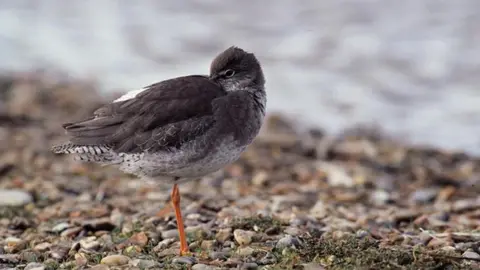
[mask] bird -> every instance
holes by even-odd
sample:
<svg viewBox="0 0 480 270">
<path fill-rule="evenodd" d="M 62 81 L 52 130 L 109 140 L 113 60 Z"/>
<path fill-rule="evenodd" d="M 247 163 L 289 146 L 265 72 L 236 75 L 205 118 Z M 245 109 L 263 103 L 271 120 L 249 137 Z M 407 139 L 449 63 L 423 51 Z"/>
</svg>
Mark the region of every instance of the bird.
<svg viewBox="0 0 480 270">
<path fill-rule="evenodd" d="M 61 124 L 69 140 L 51 147 L 52 152 L 56 154 L 72 154 L 75 160 L 115 166 L 124 172 L 138 177 L 173 185 L 170 197 L 170 205 L 174 210 L 180 242 L 180 256 L 189 253 L 180 206 L 180 194 L 178 185 L 185 180 L 197 179 L 220 170 L 225 166 L 237 160 L 259 133 L 265 118 L 267 98 L 263 68 L 254 53 L 248 52 L 236 46 L 231 46 L 221 52 L 211 61 L 208 75 L 186 75 L 163 80 L 129 92 L 95 110 L 92 115 L 82 120 Z"/>
</svg>

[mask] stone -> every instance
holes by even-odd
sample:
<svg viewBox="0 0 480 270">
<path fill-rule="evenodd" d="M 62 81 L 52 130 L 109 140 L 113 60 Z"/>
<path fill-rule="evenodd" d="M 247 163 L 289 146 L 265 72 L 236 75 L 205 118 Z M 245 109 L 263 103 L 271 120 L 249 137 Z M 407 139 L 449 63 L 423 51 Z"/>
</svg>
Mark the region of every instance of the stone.
<svg viewBox="0 0 480 270">
<path fill-rule="evenodd" d="M 201 243 L 200 247 L 204 250 L 211 250 L 215 245 L 215 241 L 213 240 L 203 240 Z"/>
<path fill-rule="evenodd" d="M 267 252 L 267 254 L 259 260 L 259 264 L 264 265 L 268 265 L 277 263 L 277 259 L 273 253 L 269 252 Z"/>
<path fill-rule="evenodd" d="M 172 263 L 175 264 L 184 264 L 191 265 L 196 263 L 197 261 L 198 260 L 194 257 L 186 256 L 182 256 L 180 257 L 176 257 L 172 259 Z"/>
<path fill-rule="evenodd" d="M 197 264 L 193 265 L 191 269 L 194 270 L 213 270 L 218 269 L 218 268 L 203 264 Z"/>
<path fill-rule="evenodd" d="M 36 251 L 38 251 L 43 252 L 48 250 L 52 245 L 53 244 L 46 242 L 42 242 L 44 243 L 40 243 L 36 245 L 35 245 L 33 249 Z"/>
<path fill-rule="evenodd" d="M 178 232 L 178 230 L 176 229 L 172 229 L 170 230 L 166 230 L 161 232 L 161 236 L 163 239 L 172 238 L 176 239 L 177 240 L 179 239 Z"/>
<path fill-rule="evenodd" d="M 256 251 L 252 248 L 247 246 L 245 247 L 240 247 L 237 249 L 237 253 L 239 256 L 246 257 L 251 255 Z"/>
<path fill-rule="evenodd" d="M 99 265 L 92 266 L 92 267 L 88 269 L 90 270 L 109 270 L 110 268 L 106 265 L 99 264 Z"/>
<path fill-rule="evenodd" d="M 242 270 L 254 270 L 258 269 L 258 264 L 252 262 L 250 263 L 243 263 L 240 268 Z"/>
<path fill-rule="evenodd" d="M 60 233 L 69 228 L 70 228 L 70 224 L 65 222 L 61 222 L 63 223 L 60 223 L 56 225 L 52 228 L 52 232 Z"/>
<path fill-rule="evenodd" d="M 129 242 L 134 245 L 137 245 L 141 247 L 145 247 L 146 246 L 148 242 L 148 238 L 146 234 L 144 232 L 140 232 L 133 235 L 129 238 Z"/>
<path fill-rule="evenodd" d="M 462 257 L 470 259 L 480 259 L 480 254 L 477 253 L 472 251 L 465 251 L 462 255 Z"/>
<path fill-rule="evenodd" d="M 217 233 L 215 237 L 215 239 L 219 241 L 220 242 L 224 242 L 230 239 L 232 235 L 232 228 L 223 228 L 225 229 L 220 229 Z"/>
<path fill-rule="evenodd" d="M 88 259 L 85 253 L 79 252 L 74 255 L 75 261 L 75 265 L 79 267 L 85 266 L 88 262 Z"/>
<path fill-rule="evenodd" d="M 229 252 L 219 251 L 212 251 L 210 252 L 209 253 L 209 257 L 213 260 L 227 260 L 230 255 L 230 253 Z"/>
<path fill-rule="evenodd" d="M 286 248 L 296 248 L 300 247 L 300 242 L 298 239 L 298 238 L 290 236 L 291 235 L 286 235 L 286 236 L 280 239 L 275 246 L 275 248 L 281 251 L 282 251 Z"/>
<path fill-rule="evenodd" d="M 80 240 L 79 243 L 81 248 L 88 250 L 96 250 L 100 247 L 100 243 L 97 241 L 95 236 L 91 236 Z"/>
<path fill-rule="evenodd" d="M 167 248 L 177 240 L 173 238 L 169 238 L 161 241 L 155 246 L 153 250 L 154 252 L 158 252 Z"/>
<path fill-rule="evenodd" d="M 20 256 L 21 255 L 15 254 L 0 254 L 0 263 L 14 263 L 14 264 L 19 262 Z"/>
<path fill-rule="evenodd" d="M 410 202 L 418 204 L 418 203 L 422 204 L 427 203 L 433 201 L 436 197 L 440 189 L 436 188 L 423 188 L 425 189 L 420 189 L 413 192 L 410 196 Z"/>
<path fill-rule="evenodd" d="M 10 190 L 0 189 L 0 207 L 3 206 L 21 206 L 32 202 L 33 198 L 31 194 L 23 190 L 9 189 Z"/>
<path fill-rule="evenodd" d="M 130 258 L 126 256 L 122 255 L 112 255 L 102 258 L 101 263 L 109 266 L 120 266 L 128 264 L 130 260 Z"/>
<path fill-rule="evenodd" d="M 4 249 L 7 253 L 15 253 L 25 248 L 26 244 L 24 240 L 14 237 L 7 237 L 4 241 L 5 244 Z"/>
<path fill-rule="evenodd" d="M 161 265 L 157 262 L 153 260 L 137 259 L 133 259 L 135 260 L 131 260 L 129 263 L 130 266 L 137 267 L 141 269 L 159 268 L 160 266 Z"/>
<path fill-rule="evenodd" d="M 41 263 L 32 262 L 28 264 L 27 264 L 25 268 L 23 269 L 26 270 L 45 270 L 45 266 Z"/>
<path fill-rule="evenodd" d="M 247 245 L 251 243 L 252 241 L 253 235 L 256 234 L 252 231 L 246 231 L 241 229 L 237 229 L 233 232 L 235 240 L 241 245 Z"/>
</svg>

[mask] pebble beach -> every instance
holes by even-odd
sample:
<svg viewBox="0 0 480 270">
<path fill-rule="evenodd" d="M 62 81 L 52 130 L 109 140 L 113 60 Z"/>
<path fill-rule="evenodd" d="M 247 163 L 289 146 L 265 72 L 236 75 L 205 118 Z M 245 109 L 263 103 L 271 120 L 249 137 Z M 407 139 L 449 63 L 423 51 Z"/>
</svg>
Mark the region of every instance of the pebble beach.
<svg viewBox="0 0 480 270">
<path fill-rule="evenodd" d="M 75 162 L 69 157 L 53 155 L 50 151 L 51 145 L 65 139 L 61 123 L 82 118 L 121 93 L 100 94 L 92 81 L 63 80 L 40 73 L 5 74 L 0 80 L 0 269 L 44 270 L 49 269 L 228 269 L 479 269 L 480 260 L 480 159 L 467 153 L 407 145 L 385 135 L 380 130 L 357 127 L 353 127 L 333 136 L 318 127 L 298 129 L 285 115 L 269 113 L 260 134 L 239 160 L 215 174 L 180 185 L 182 207 L 191 254 L 179 257 L 179 242 L 173 213 L 161 218 L 154 214 L 169 202 L 170 186 L 147 182 L 122 173 L 114 168 Z"/>
</svg>

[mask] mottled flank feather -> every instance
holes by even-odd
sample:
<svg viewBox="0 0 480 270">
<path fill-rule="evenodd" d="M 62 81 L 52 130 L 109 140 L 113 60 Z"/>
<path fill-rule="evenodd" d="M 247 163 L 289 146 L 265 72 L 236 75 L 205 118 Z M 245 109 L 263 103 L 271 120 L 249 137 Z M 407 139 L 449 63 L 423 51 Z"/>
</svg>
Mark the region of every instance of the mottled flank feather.
<svg viewBox="0 0 480 270">
<path fill-rule="evenodd" d="M 67 143 L 65 144 L 57 145 L 52 147 L 52 152 L 58 154 L 75 154 L 75 160 L 90 162 L 94 162 L 111 164 L 121 162 L 121 157 L 112 151 L 110 146 L 106 145 L 78 145 L 71 143 Z"/>
</svg>

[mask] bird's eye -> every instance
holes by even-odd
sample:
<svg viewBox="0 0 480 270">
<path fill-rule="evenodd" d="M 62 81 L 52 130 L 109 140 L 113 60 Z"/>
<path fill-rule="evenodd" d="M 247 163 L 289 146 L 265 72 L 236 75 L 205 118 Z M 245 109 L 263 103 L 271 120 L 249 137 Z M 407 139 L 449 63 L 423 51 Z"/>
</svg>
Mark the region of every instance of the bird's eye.
<svg viewBox="0 0 480 270">
<path fill-rule="evenodd" d="M 235 73 L 235 71 L 231 69 L 227 69 L 229 70 L 226 70 L 224 74 L 225 74 L 226 77 L 232 77 Z"/>
</svg>

